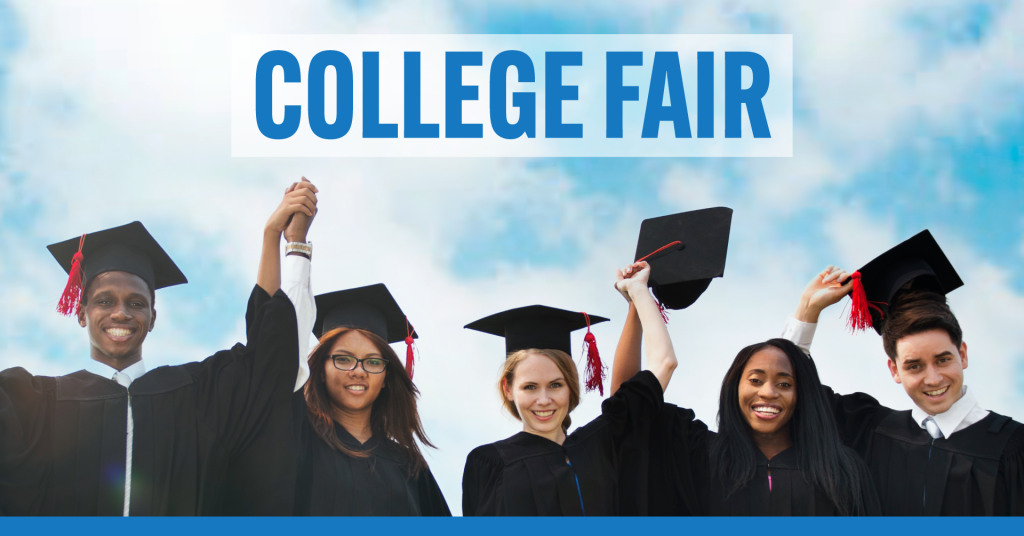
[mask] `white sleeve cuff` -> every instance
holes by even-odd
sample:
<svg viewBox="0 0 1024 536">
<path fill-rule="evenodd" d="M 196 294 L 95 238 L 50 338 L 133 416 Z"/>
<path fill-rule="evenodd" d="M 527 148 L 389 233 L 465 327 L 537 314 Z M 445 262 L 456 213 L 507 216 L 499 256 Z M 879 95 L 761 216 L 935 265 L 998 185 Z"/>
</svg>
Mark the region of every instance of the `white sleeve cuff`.
<svg viewBox="0 0 1024 536">
<path fill-rule="evenodd" d="M 311 289 L 310 280 L 311 265 L 309 259 L 298 255 L 285 255 L 282 263 L 281 288 L 291 301 L 295 309 L 298 333 L 298 371 L 293 392 L 300 390 L 309 378 L 310 374 L 307 358 L 309 351 L 309 339 L 316 316 L 316 308 Z"/>
<path fill-rule="evenodd" d="M 816 323 L 808 323 L 800 321 L 790 315 L 787 319 L 782 333 L 781 338 L 789 340 L 795 344 L 806 353 L 810 355 L 810 348 L 813 340 L 817 325 Z"/>
</svg>

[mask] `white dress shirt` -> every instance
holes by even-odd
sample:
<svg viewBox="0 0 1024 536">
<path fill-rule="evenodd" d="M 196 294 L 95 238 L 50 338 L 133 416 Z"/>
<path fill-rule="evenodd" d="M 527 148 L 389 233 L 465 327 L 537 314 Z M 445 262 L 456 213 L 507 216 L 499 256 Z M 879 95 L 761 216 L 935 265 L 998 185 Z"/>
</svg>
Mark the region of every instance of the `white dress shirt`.
<svg viewBox="0 0 1024 536">
<path fill-rule="evenodd" d="M 315 322 L 316 310 L 310 286 L 310 274 L 311 268 L 309 259 L 299 256 L 285 256 L 282 265 L 282 290 L 292 302 L 297 314 L 298 342 L 298 355 L 299 365 L 293 392 L 302 388 L 310 375 L 307 358 L 309 345 L 309 335 Z M 102 377 L 109 378 L 128 389 L 132 382 L 142 377 L 147 371 L 144 360 L 139 361 L 120 371 L 100 362 L 90 360 L 85 367 L 87 371 Z M 125 491 L 123 515 L 128 517 L 130 510 L 133 443 L 134 424 L 130 393 L 129 391 L 127 415 Z"/>
<path fill-rule="evenodd" d="M 147 371 L 144 360 L 140 359 L 139 361 L 120 371 L 105 364 L 92 360 L 86 366 L 87 371 L 100 376 L 109 378 L 128 389 L 132 382 L 142 377 Z M 130 509 L 132 462 L 134 424 L 130 392 L 129 390 L 127 410 L 126 457 L 126 471 L 123 516 L 128 516 Z"/>
<path fill-rule="evenodd" d="M 953 434 L 984 419 L 990 412 L 981 408 L 973 392 L 969 392 L 965 384 L 962 388 L 962 395 L 947 411 L 933 416 L 929 414 L 915 405 L 911 410 L 914 421 L 927 430 L 926 420 L 932 417 L 943 438 L 948 438 Z"/>
<path fill-rule="evenodd" d="M 962 396 L 947 411 L 933 416 L 933 420 L 944 438 L 948 438 L 953 434 L 978 422 L 988 416 L 989 412 L 980 407 L 973 393 L 964 385 L 962 389 Z M 792 315 L 787 318 L 783 331 L 782 338 L 792 341 L 805 352 L 809 354 L 817 323 L 807 323 L 797 320 Z M 925 421 L 931 416 L 915 404 L 911 411 L 913 419 L 922 428 L 931 433 Z"/>
<path fill-rule="evenodd" d="M 298 333 L 298 371 L 293 392 L 302 389 L 310 375 L 308 363 L 309 342 L 316 316 L 316 305 L 312 294 L 310 282 L 311 263 L 309 259 L 298 255 L 286 255 L 282 261 L 281 282 L 281 289 L 288 297 L 295 308 Z"/>
</svg>

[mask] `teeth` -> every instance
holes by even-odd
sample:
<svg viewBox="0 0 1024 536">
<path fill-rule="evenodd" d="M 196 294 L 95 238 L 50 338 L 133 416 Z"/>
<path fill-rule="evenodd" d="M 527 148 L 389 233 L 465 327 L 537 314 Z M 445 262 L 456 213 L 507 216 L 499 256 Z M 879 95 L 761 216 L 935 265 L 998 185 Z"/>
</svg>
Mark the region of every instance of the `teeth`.
<svg viewBox="0 0 1024 536">
<path fill-rule="evenodd" d="M 930 396 L 938 396 L 942 394 L 947 390 L 948 390 L 948 386 L 934 391 L 925 391 L 926 394 Z"/>
<path fill-rule="evenodd" d="M 552 415 L 554 412 L 554 410 L 549 410 L 547 411 L 536 411 L 534 412 L 536 416 L 542 417 L 546 417 Z"/>
<path fill-rule="evenodd" d="M 769 414 L 777 414 L 781 412 L 778 409 L 770 407 L 762 406 L 753 408 L 755 412 Z"/>
<path fill-rule="evenodd" d="M 353 385 L 355 386 L 350 386 L 346 387 L 346 389 L 356 391 L 365 391 L 367 387 L 359 385 Z"/>
<path fill-rule="evenodd" d="M 131 335 L 131 330 L 120 328 L 110 328 L 105 331 L 109 334 L 116 337 L 123 337 Z"/>
</svg>

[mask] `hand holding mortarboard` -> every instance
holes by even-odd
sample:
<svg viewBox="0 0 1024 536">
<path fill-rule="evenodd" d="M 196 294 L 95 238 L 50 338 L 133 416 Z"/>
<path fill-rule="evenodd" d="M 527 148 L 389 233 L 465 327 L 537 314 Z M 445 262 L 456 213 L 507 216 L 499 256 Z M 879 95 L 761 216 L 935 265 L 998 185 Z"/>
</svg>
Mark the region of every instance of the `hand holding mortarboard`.
<svg viewBox="0 0 1024 536">
<path fill-rule="evenodd" d="M 616 277 L 615 288 L 628 302 L 632 303 L 631 295 L 641 291 L 647 292 L 649 275 L 651 271 L 648 262 L 641 261 L 632 264 L 621 270 L 616 270 Z"/>
<path fill-rule="evenodd" d="M 816 323 L 821 312 L 826 308 L 838 302 L 851 291 L 853 282 L 848 272 L 839 268 L 830 265 L 820 273 L 815 275 L 802 292 L 797 310 L 792 316 L 797 320 L 807 323 Z"/>
</svg>

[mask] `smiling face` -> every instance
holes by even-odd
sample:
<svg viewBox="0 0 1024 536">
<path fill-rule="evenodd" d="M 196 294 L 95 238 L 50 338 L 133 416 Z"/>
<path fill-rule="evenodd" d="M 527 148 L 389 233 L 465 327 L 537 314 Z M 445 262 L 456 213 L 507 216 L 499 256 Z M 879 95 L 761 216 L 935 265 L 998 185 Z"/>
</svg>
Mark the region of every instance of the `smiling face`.
<svg viewBox="0 0 1024 536">
<path fill-rule="evenodd" d="M 788 429 L 796 407 L 796 384 L 793 368 L 787 356 L 778 348 L 768 347 L 752 355 L 746 364 L 740 379 L 738 391 L 740 409 L 754 433 L 770 436 L 783 432 L 788 434 Z"/>
<path fill-rule="evenodd" d="M 931 416 L 945 412 L 962 396 L 963 378 L 963 370 L 968 367 L 967 346 L 962 342 L 958 348 L 945 330 L 935 329 L 903 337 L 897 341 L 896 347 L 897 357 L 888 361 L 890 372 L 897 383 L 901 383 L 916 405 Z"/>
<path fill-rule="evenodd" d="M 88 330 L 92 347 L 91 355 L 93 359 L 120 370 L 141 359 L 142 345 L 148 333 L 155 326 L 156 312 L 153 308 L 151 291 L 146 283 L 139 277 L 125 272 L 113 271 L 99 274 L 88 283 L 84 303 L 79 313 L 79 324 Z"/>
<path fill-rule="evenodd" d="M 553 360 L 544 355 L 532 353 L 516 365 L 511 384 L 506 383 L 503 388 L 506 398 L 514 403 L 524 426 L 524 431 L 542 436 L 557 442 L 564 436 L 561 425 L 570 410 L 570 390 L 562 373 Z"/>
<path fill-rule="evenodd" d="M 384 384 L 387 372 L 372 374 L 367 373 L 364 368 L 368 363 L 362 363 L 350 371 L 343 371 L 336 368 L 331 357 L 324 361 L 325 382 L 332 405 L 339 410 L 346 413 L 368 412 L 379 395 Z M 330 356 L 342 356 L 352 359 L 383 359 L 379 349 L 370 339 L 357 331 L 352 330 L 339 337 L 330 350 Z"/>
</svg>

